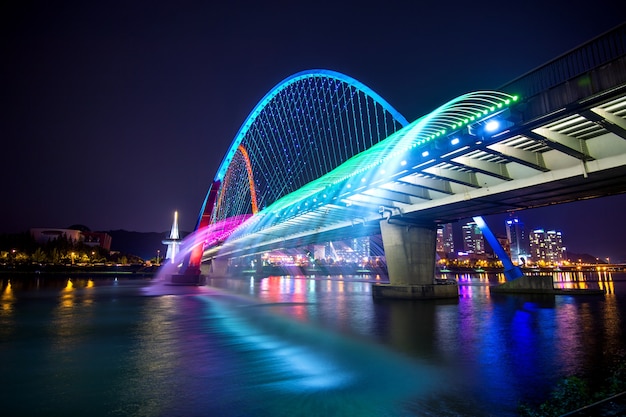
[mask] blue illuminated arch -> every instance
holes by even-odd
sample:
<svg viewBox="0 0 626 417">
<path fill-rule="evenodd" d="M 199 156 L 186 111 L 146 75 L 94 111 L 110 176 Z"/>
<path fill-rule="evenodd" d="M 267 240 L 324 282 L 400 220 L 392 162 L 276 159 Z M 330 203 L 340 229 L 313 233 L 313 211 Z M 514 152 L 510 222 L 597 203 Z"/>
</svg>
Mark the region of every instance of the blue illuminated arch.
<svg viewBox="0 0 626 417">
<path fill-rule="evenodd" d="M 254 180 L 254 186 L 257 190 L 259 209 L 266 207 L 285 195 L 326 174 L 354 156 L 389 136 L 408 124 L 407 120 L 384 99 L 364 84 L 346 75 L 330 70 L 316 69 L 299 72 L 283 80 L 269 91 L 256 105 L 240 127 L 221 163 L 201 210 L 197 227 L 254 211 L 249 180 Z M 243 161 L 238 151 L 242 146 L 246 148 L 250 156 L 247 161 Z M 209 194 L 213 195 L 213 203 L 209 203 Z M 214 203 L 228 200 L 228 204 Z"/>
<path fill-rule="evenodd" d="M 402 115 L 383 98 L 364 84 L 353 78 L 341 73 L 335 71 L 323 69 L 314 69 L 299 72 L 288 77 L 281 81 L 266 94 L 258 103 L 250 113 L 239 129 L 216 174 L 214 181 L 222 181 L 227 169 L 244 137 L 249 128 L 263 110 L 268 104 L 277 94 L 288 86 L 304 79 L 323 76 L 336 79 L 352 86 L 369 96 L 391 114 L 396 121 L 402 126 L 408 125 L 406 118 Z"/>
</svg>

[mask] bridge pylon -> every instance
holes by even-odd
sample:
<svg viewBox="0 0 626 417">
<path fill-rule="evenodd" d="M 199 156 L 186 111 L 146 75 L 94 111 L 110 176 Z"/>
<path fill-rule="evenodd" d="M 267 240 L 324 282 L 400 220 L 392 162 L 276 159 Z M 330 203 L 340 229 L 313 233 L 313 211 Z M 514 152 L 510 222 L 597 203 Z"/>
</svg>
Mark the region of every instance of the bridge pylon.
<svg viewBox="0 0 626 417">
<path fill-rule="evenodd" d="M 433 299 L 450 298 L 459 298 L 458 285 L 454 282 L 450 284 L 438 284 L 435 280 L 436 254 L 436 225 L 432 223 L 421 223 L 407 219 L 396 218 L 382 219 L 380 225 L 387 265 L 390 284 L 374 284 L 372 288 L 373 298 Z"/>
</svg>

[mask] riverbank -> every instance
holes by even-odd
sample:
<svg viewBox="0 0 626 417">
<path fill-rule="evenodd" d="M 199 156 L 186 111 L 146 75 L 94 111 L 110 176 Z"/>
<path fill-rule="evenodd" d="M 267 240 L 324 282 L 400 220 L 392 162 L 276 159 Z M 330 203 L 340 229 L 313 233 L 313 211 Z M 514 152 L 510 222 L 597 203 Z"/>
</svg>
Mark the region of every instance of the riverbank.
<svg viewBox="0 0 626 417">
<path fill-rule="evenodd" d="M 139 264 L 133 264 L 129 265 L 34 265 L 20 265 L 16 266 L 8 265 L 0 265 L 0 275 L 23 276 L 42 276 L 79 276 L 81 277 L 94 276 L 128 275 L 133 276 L 147 277 L 154 276 L 159 270 L 159 266 L 147 266 Z"/>
</svg>

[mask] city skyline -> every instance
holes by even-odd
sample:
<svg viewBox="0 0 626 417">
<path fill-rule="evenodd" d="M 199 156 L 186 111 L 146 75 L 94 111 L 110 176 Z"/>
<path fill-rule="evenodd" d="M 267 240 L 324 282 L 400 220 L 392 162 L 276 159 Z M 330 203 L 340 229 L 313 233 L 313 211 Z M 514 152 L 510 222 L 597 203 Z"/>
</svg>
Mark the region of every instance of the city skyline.
<svg viewBox="0 0 626 417">
<path fill-rule="evenodd" d="M 3 193 L 9 201 L 0 208 L 0 233 L 25 231 L 32 227 L 66 227 L 72 224 L 84 224 L 93 230 L 168 231 L 174 210 L 180 213 L 180 230 L 192 231 L 209 184 L 241 123 L 262 96 L 283 78 L 306 68 L 329 68 L 354 77 L 374 90 L 411 121 L 466 91 L 495 88 L 621 23 L 616 2 L 602 2 L 594 16 L 582 12 L 583 2 L 525 3 L 503 19 L 497 17 L 501 4 L 485 2 L 479 7 L 462 6 L 463 13 L 450 13 L 455 4 L 420 6 L 412 2 L 394 1 L 382 5 L 371 2 L 350 2 L 307 4 L 290 3 L 175 6 L 155 1 L 149 7 L 126 3 L 41 5 L 17 4 L 3 7 L 2 50 L 7 62 L 1 71 L 7 83 L 3 103 L 5 117 L 0 128 L 6 150 L 2 156 Z M 625 195 L 594 202 L 581 202 L 527 211 L 529 218 L 557 218 L 574 225 L 587 214 L 597 222 L 594 230 L 585 224 L 570 237 L 581 252 L 596 249 L 615 259 L 626 258 L 623 237 L 626 229 L 618 211 L 626 204 Z M 489 225 L 500 223 L 497 216 L 486 216 Z M 610 236 L 597 236 L 597 229 L 611 230 Z M 533 31 L 522 30 L 532 20 Z"/>
</svg>

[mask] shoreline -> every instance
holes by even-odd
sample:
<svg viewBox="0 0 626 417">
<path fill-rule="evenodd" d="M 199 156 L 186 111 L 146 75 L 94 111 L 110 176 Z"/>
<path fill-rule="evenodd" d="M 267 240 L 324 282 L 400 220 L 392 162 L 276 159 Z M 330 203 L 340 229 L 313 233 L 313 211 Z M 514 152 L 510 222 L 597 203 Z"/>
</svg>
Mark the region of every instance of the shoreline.
<svg viewBox="0 0 626 417">
<path fill-rule="evenodd" d="M 149 277 L 156 275 L 159 271 L 159 267 L 148 267 L 141 265 L 103 266 L 86 267 L 82 266 L 74 266 L 48 265 L 40 267 L 30 265 L 26 267 L 0 267 L 0 277 L 6 275 L 39 277 L 44 276 L 53 276 L 68 275 L 80 277 L 97 276 L 113 276 L 122 275 L 126 276 Z"/>
</svg>

